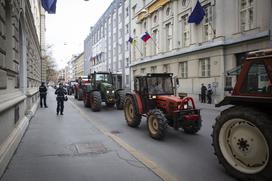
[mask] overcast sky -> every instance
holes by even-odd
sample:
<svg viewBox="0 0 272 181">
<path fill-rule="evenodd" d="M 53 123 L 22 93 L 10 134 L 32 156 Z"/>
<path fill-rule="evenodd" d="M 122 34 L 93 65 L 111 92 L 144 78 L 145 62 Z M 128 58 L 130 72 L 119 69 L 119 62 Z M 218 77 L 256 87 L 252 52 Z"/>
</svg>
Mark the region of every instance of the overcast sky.
<svg viewBox="0 0 272 181">
<path fill-rule="evenodd" d="M 91 0 L 87 1 L 83 0 L 57 0 L 56 14 L 46 14 L 46 44 L 53 45 L 52 50 L 53 56 L 58 64 L 58 68 L 64 68 L 67 63 L 71 58 L 73 54 L 78 54 L 83 52 L 84 44 L 84 40 L 89 33 L 90 27 L 94 25 L 109 6 L 113 0 Z"/>
</svg>

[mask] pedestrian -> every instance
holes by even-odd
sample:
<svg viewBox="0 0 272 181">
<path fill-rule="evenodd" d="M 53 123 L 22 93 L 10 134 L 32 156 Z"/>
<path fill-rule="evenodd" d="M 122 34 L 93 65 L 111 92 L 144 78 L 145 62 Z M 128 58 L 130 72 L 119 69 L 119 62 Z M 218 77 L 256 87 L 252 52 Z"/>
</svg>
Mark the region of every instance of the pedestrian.
<svg viewBox="0 0 272 181">
<path fill-rule="evenodd" d="M 208 104 L 211 104 L 212 100 L 212 96 L 213 92 L 211 86 L 211 84 L 208 84 L 207 93 Z"/>
<path fill-rule="evenodd" d="M 47 108 L 46 99 L 47 93 L 47 89 L 44 82 L 42 82 L 40 88 L 39 86 L 40 98 L 40 106 L 42 109 L 43 105 L 44 103 L 44 107 Z"/>
<path fill-rule="evenodd" d="M 57 100 L 57 114 L 58 116 L 60 112 L 61 115 L 63 115 L 64 107 L 64 103 L 67 92 L 63 87 L 63 84 L 61 83 L 59 83 L 59 87 L 56 89 L 55 93 L 57 96 L 56 100 Z"/>
<path fill-rule="evenodd" d="M 201 87 L 201 103 L 206 103 L 206 94 L 207 88 L 202 82 Z"/>
</svg>

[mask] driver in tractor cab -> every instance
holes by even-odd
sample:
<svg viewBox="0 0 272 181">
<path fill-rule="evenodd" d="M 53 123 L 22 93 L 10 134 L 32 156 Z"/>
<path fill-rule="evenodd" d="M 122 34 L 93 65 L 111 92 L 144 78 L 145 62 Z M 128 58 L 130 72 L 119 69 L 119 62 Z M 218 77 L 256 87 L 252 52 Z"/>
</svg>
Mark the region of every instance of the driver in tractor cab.
<svg viewBox="0 0 272 181">
<path fill-rule="evenodd" d="M 151 84 L 151 92 L 154 94 L 159 94 L 163 92 L 162 80 L 161 79 L 157 79 L 153 84 L 152 86 Z"/>
</svg>

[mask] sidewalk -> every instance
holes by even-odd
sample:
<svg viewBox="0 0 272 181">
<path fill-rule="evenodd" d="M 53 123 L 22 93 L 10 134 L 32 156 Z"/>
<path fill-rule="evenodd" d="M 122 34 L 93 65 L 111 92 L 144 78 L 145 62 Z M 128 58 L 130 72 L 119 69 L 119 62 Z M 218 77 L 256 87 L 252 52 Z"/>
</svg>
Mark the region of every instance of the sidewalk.
<svg viewBox="0 0 272 181">
<path fill-rule="evenodd" d="M 7 169 L 0 180 L 3 181 L 89 181 L 112 181 L 116 180 L 121 181 L 132 180 L 162 180 L 132 156 L 115 142 L 96 128 L 94 124 L 84 119 L 69 101 L 65 103 L 64 116 L 56 116 L 56 102 L 53 88 L 50 88 L 47 100 L 48 104 L 48 108 L 40 108 L 32 119 L 29 127 Z"/>
</svg>

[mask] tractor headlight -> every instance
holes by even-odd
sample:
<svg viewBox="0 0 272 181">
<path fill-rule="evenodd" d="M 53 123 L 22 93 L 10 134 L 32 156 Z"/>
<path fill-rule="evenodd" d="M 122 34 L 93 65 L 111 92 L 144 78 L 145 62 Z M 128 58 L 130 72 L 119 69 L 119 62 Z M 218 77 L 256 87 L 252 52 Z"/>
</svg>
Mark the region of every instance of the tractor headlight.
<svg viewBox="0 0 272 181">
<path fill-rule="evenodd" d="M 107 90 L 106 93 L 109 94 L 109 90 Z"/>
<path fill-rule="evenodd" d="M 188 103 L 184 104 L 183 108 L 186 109 L 188 109 L 188 104 L 186 104 Z"/>
<path fill-rule="evenodd" d="M 112 94 L 113 93 L 116 91 L 112 90 Z"/>
</svg>

